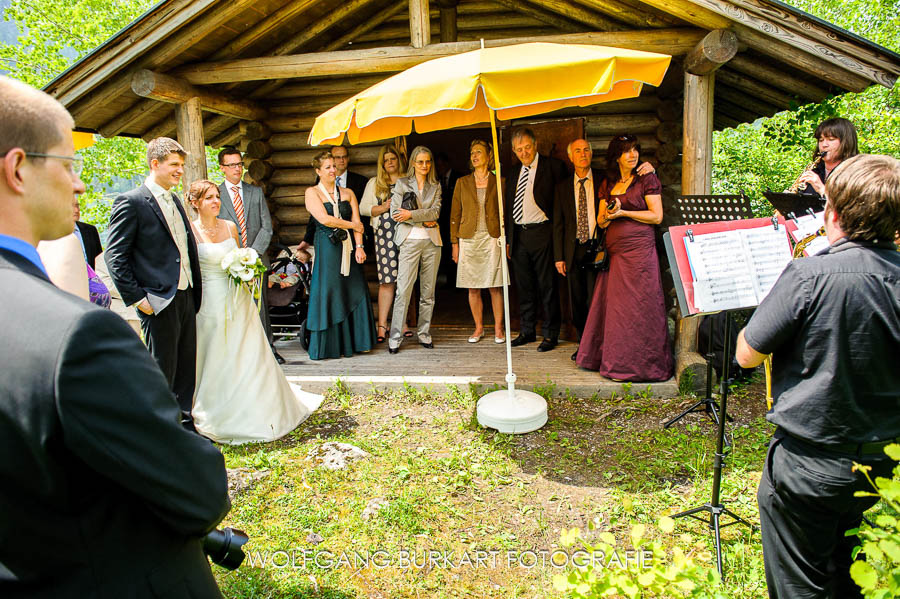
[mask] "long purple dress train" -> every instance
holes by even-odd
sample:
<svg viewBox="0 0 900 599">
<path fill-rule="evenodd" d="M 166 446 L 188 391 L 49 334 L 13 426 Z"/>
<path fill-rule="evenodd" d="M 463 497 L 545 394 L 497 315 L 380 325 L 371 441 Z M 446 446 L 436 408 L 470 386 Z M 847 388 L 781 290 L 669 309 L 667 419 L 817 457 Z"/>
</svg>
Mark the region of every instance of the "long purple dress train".
<svg viewBox="0 0 900 599">
<path fill-rule="evenodd" d="M 606 231 L 606 241 L 610 257 L 609 270 L 598 275 L 591 305 L 576 360 L 578 366 L 597 371 L 605 377 L 626 381 L 666 381 L 673 375 L 674 363 L 667 325 L 655 240 L 654 226 L 638 222 L 628 218 L 612 220 Z M 661 194 L 661 185 L 655 174 L 636 177 L 624 194 L 612 197 L 621 200 L 621 208 L 627 210 L 646 210 L 645 195 Z M 607 201 L 608 189 L 605 181 L 599 188 L 600 200 Z"/>
</svg>

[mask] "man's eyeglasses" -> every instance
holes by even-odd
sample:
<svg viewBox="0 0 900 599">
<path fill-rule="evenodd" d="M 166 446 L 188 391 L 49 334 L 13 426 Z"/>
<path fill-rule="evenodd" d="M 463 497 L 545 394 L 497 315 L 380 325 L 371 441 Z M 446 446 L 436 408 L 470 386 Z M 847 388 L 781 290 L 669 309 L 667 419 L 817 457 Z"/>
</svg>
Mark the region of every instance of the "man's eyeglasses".
<svg viewBox="0 0 900 599">
<path fill-rule="evenodd" d="M 239 163 L 225 164 L 220 165 L 224 168 L 232 168 L 239 167 L 243 168 L 244 164 L 243 162 L 237 162 Z"/>
<path fill-rule="evenodd" d="M 81 175 L 84 166 L 82 157 L 76 156 L 68 156 L 48 154 L 44 153 L 26 152 L 25 155 L 34 158 L 49 158 L 67 161 L 71 164 L 69 170 L 77 177 Z"/>
</svg>

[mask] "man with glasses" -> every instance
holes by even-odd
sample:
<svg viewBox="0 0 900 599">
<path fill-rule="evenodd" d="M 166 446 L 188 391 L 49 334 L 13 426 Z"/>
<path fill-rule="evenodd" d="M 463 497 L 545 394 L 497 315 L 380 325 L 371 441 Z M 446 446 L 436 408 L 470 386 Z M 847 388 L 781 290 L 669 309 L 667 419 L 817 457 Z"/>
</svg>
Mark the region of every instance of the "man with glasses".
<svg viewBox="0 0 900 599">
<path fill-rule="evenodd" d="M 270 262 L 267 254 L 273 232 L 271 219 L 266 199 L 260 187 L 242 181 L 243 165 L 241 152 L 231 146 L 220 151 L 218 161 L 226 179 L 219 186 L 221 205 L 219 217 L 233 221 L 237 227 L 242 247 L 248 247 L 255 250 L 268 268 Z M 261 306 L 259 312 L 271 349 L 278 363 L 285 364 L 285 359 L 274 349 L 273 338 L 266 303 L 268 285 L 263 284 L 260 300 Z"/>
<path fill-rule="evenodd" d="M 0 569 L 0 593 L 4 599 L 74 597 L 152 597 L 178 588 L 184 597 L 221 598 L 200 541 L 228 512 L 227 479 L 222 455 L 211 443 L 182 429 L 179 423 L 179 408 L 161 372 L 137 336 L 119 316 L 56 288 L 48 279 L 35 249 L 37 243 L 71 234 L 74 226 L 72 200 L 86 189 L 79 178 L 80 160 L 73 156 L 72 117 L 55 99 L 24 84 L 0 75 L 0 306 L 0 330 L 4 331 L 0 355 L 0 434 L 4 453 L 0 465 Z"/>
<path fill-rule="evenodd" d="M 109 219 L 106 258 L 109 273 L 125 304 L 137 308 L 147 347 L 165 375 L 182 409 L 185 429 L 194 430 L 191 413 L 195 384 L 196 362 L 196 314 L 201 305 L 201 274 L 196 241 L 181 201 L 171 190 L 180 182 L 187 153 L 177 141 L 162 136 L 149 142 L 147 156 L 150 173 L 143 185 L 116 198 Z"/>
</svg>

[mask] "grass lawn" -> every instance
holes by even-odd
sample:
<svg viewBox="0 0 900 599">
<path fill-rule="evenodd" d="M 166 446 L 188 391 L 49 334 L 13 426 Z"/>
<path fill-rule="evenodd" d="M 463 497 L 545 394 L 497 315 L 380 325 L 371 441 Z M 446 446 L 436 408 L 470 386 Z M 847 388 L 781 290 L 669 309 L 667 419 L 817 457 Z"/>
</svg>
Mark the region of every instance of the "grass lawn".
<svg viewBox="0 0 900 599">
<path fill-rule="evenodd" d="M 626 387 L 612 397 L 550 399 L 548 425 L 526 435 L 506 435 L 480 428 L 475 420 L 475 402 L 484 389 L 461 389 L 441 396 L 410 388 L 390 394 L 353 395 L 336 384 L 320 409 L 288 437 L 270 444 L 223 448 L 228 467 L 266 474 L 236 495 L 226 523 L 250 534 L 245 563 L 234 573 L 213 567 L 225 597 L 255 598 L 558 597 L 551 581 L 572 554 L 559 552 L 561 531 L 578 526 L 589 540 L 602 531 L 615 534 L 619 558 L 626 563 L 631 547 L 629 532 L 634 523 L 654 524 L 661 517 L 710 501 L 715 427 L 704 414 L 693 414 L 668 431 L 661 424 L 692 402 L 692 397 L 654 398 L 644 389 Z M 755 493 L 771 428 L 764 419 L 765 404 L 760 380 L 735 388 L 728 401 L 734 447 L 726 463 L 721 495 L 726 507 L 757 524 Z M 723 530 L 727 597 L 754 598 L 766 596 L 759 531 L 735 525 Z M 684 518 L 663 541 L 714 569 L 715 551 L 711 531 L 701 522 Z M 337 472 L 314 466 L 306 454 L 327 441 L 347 442 L 370 454 Z M 365 510 L 374 499 L 383 499 L 381 510 Z M 550 384 L 541 392 L 549 398 L 554 390 Z"/>
</svg>

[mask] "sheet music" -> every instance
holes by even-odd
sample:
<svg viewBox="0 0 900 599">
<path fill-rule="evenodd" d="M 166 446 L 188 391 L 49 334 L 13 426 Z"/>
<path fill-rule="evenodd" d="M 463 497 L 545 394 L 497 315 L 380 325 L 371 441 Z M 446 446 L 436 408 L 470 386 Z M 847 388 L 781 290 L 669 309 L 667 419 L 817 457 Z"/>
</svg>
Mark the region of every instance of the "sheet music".
<svg viewBox="0 0 900 599">
<path fill-rule="evenodd" d="M 768 293 L 782 271 L 791 260 L 791 250 L 783 229 L 776 230 L 770 225 L 760 227 L 696 235 L 693 242 L 685 236 L 684 241 L 694 281 L 694 306 L 702 312 L 710 312 L 756 306 Z"/>
<path fill-rule="evenodd" d="M 791 233 L 795 242 L 799 241 L 808 236 L 817 232 L 820 228 L 824 226 L 824 211 L 813 214 L 801 216 L 796 219 L 798 228 Z"/>
</svg>

